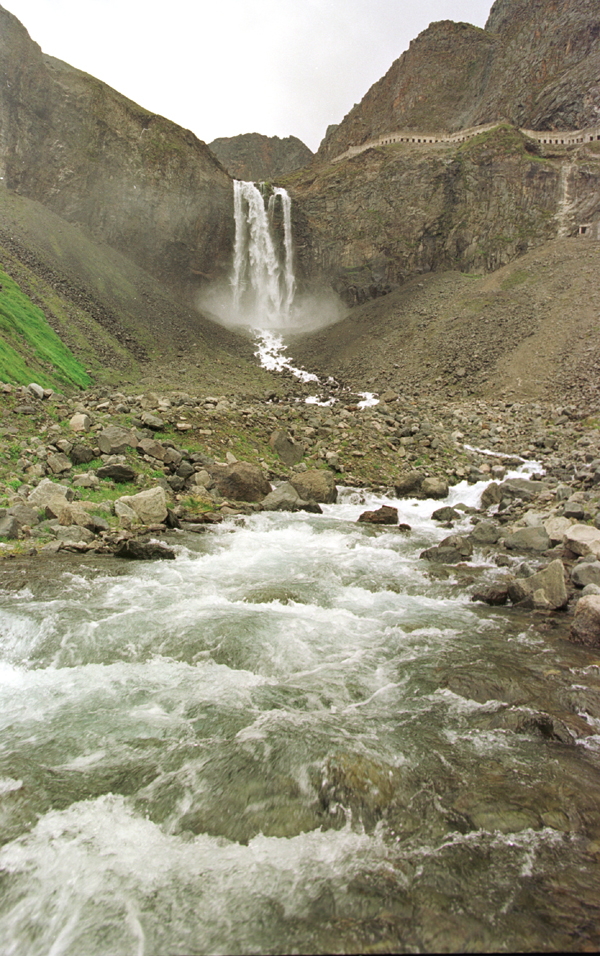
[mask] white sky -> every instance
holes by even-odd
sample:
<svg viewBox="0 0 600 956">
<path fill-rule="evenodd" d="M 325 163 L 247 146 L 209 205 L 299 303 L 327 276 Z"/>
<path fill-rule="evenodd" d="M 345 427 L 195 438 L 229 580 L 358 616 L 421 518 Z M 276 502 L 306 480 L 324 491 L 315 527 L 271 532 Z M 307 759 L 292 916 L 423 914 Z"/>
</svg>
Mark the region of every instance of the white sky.
<svg viewBox="0 0 600 956">
<path fill-rule="evenodd" d="M 296 135 L 315 151 L 329 124 L 338 122 L 431 21 L 448 19 L 484 26 L 492 0 L 291 0 L 35 0 L 0 0 L 23 24 L 43 51 L 99 78 L 152 112 L 164 115 L 209 142 L 218 137 L 250 132 L 281 136 Z"/>
</svg>

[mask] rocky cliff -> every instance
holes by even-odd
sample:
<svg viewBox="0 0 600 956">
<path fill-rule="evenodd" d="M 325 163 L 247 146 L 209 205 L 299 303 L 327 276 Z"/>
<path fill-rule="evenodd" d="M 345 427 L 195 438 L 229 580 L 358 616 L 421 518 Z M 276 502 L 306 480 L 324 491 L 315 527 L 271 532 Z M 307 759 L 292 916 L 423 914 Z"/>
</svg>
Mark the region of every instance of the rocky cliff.
<svg viewBox="0 0 600 956">
<path fill-rule="evenodd" d="M 598 124 L 600 117 L 600 8 L 596 0 L 496 0 L 484 31 L 464 23 L 445 21 L 431 24 L 339 124 L 328 132 L 317 153 L 318 159 L 329 159 L 382 134 L 400 129 L 424 132 L 453 131 L 498 120 L 507 120 L 517 126 L 534 129 L 577 129 Z"/>
<path fill-rule="evenodd" d="M 86 226 L 94 238 L 120 251 L 189 300 L 202 282 L 222 274 L 228 268 L 234 228 L 231 179 L 205 144 L 188 131 L 145 110 L 96 79 L 42 53 L 18 20 L 0 5 L 0 178 L 9 191 L 38 201 L 68 221 Z"/>
<path fill-rule="evenodd" d="M 293 199 L 298 271 L 306 285 L 326 279 L 350 306 L 388 293 L 412 275 L 448 269 L 481 273 L 491 271 L 550 239 L 577 234 L 583 224 L 600 219 L 600 142 L 575 148 L 539 146 L 506 124 L 458 146 L 415 146 L 407 144 L 378 147 L 336 164 L 313 166 L 285 180 Z"/>
<path fill-rule="evenodd" d="M 251 133 L 232 137 L 218 138 L 208 145 L 234 179 L 254 182 L 275 180 L 307 165 L 313 159 L 313 153 L 301 140 L 293 136 L 282 138 L 276 136 L 269 137 L 256 133 Z"/>
</svg>

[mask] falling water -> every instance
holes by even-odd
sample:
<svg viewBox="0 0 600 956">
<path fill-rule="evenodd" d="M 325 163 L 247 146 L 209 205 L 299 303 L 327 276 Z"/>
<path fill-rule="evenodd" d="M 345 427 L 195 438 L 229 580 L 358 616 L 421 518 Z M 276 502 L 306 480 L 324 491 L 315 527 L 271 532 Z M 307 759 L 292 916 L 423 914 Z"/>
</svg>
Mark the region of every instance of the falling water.
<svg viewBox="0 0 600 956">
<path fill-rule="evenodd" d="M 235 246 L 233 271 L 231 280 L 234 309 L 237 314 L 243 314 L 252 328 L 259 329 L 282 327 L 288 324 L 295 290 L 291 225 L 291 200 L 285 189 L 279 186 L 271 193 L 266 206 L 264 193 L 252 182 L 234 181 Z M 282 253 L 278 250 L 275 235 L 275 214 L 278 199 L 281 205 L 283 214 L 284 237 Z"/>
</svg>

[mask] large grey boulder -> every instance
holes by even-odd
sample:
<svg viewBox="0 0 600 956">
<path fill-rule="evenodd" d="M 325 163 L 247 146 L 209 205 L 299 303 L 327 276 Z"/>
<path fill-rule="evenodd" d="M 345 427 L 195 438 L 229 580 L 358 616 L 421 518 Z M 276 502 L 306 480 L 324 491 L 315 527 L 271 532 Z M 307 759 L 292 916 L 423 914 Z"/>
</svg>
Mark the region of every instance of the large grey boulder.
<svg viewBox="0 0 600 956">
<path fill-rule="evenodd" d="M 582 556 L 590 554 L 600 558 L 600 530 L 592 526 L 581 524 L 573 524 L 564 534 L 564 543 L 573 553 Z"/>
<path fill-rule="evenodd" d="M 543 482 L 520 478 L 516 478 L 507 480 L 498 486 L 501 493 L 502 497 L 515 498 L 520 498 L 526 500 L 531 500 L 547 489 L 547 485 Z"/>
<path fill-rule="evenodd" d="M 466 536 L 454 534 L 443 539 L 439 546 L 432 547 L 424 551 L 420 554 L 420 558 L 433 562 L 447 564 L 455 564 L 467 560 L 472 556 L 473 550 L 473 546 Z"/>
<path fill-rule="evenodd" d="M 213 466 L 210 470 L 218 492 L 223 496 L 237 501 L 258 502 L 265 498 L 271 491 L 271 486 L 258 466 L 245 462 L 237 462 L 230 465 Z"/>
<path fill-rule="evenodd" d="M 583 588 L 591 584 L 600 586 L 600 562 L 593 560 L 578 564 L 573 567 L 571 574 L 571 579 L 574 585 Z"/>
<path fill-rule="evenodd" d="M 288 482 L 284 482 L 266 496 L 261 503 L 262 510 L 269 511 L 289 511 L 293 512 L 301 510 L 308 511 L 321 514 L 322 510 L 318 504 L 314 502 L 307 502 L 302 499 L 294 487 Z"/>
<path fill-rule="evenodd" d="M 427 498 L 441 499 L 447 497 L 449 490 L 449 484 L 443 479 L 433 477 L 423 478 L 420 488 L 420 494 Z"/>
<path fill-rule="evenodd" d="M 292 467 L 301 461 L 305 453 L 305 448 L 304 444 L 294 441 L 283 429 L 277 429 L 271 436 L 269 442 L 273 449 L 288 467 Z"/>
<path fill-rule="evenodd" d="M 594 647 L 600 647 L 600 595 L 589 595 L 581 598 L 577 605 L 573 622 L 570 631 L 569 638 L 572 642 Z"/>
<path fill-rule="evenodd" d="M 334 503 L 337 499 L 337 490 L 334 477 L 330 471 L 322 469 L 313 469 L 297 475 L 290 479 L 290 482 L 302 499 L 306 501 L 313 500 L 320 503 Z"/>
<path fill-rule="evenodd" d="M 74 493 L 72 489 L 46 478 L 41 481 L 33 490 L 28 497 L 28 504 L 39 509 L 43 509 L 49 504 L 57 499 L 62 499 L 63 503 L 73 501 Z"/>
<path fill-rule="evenodd" d="M 551 541 L 544 527 L 540 526 L 519 529 L 505 538 L 505 545 L 508 550 L 524 550 L 545 551 L 551 548 Z"/>
<path fill-rule="evenodd" d="M 166 520 L 168 511 L 165 493 L 162 487 L 158 486 L 131 496 L 123 496 L 115 501 L 115 513 L 120 516 L 131 517 L 125 511 L 122 516 L 117 509 L 117 505 L 122 505 L 129 512 L 133 512 L 141 523 L 148 525 L 161 523 Z"/>
<path fill-rule="evenodd" d="M 133 429 L 126 429 L 120 426 L 110 425 L 101 432 L 97 436 L 98 445 L 102 453 L 107 455 L 122 454 L 126 452 L 128 448 L 135 448 L 138 444 L 138 437 Z"/>
<path fill-rule="evenodd" d="M 497 542 L 501 536 L 501 532 L 498 526 L 494 521 L 488 520 L 484 520 L 479 522 L 468 536 L 469 539 L 474 545 L 479 547 L 493 544 Z"/>
<path fill-rule="evenodd" d="M 394 486 L 395 492 L 398 498 L 405 497 L 412 497 L 419 494 L 424 477 L 420 472 L 414 470 L 399 478 Z"/>
<path fill-rule="evenodd" d="M 510 579 L 508 589 L 510 599 L 514 605 L 526 601 L 538 607 L 544 607 L 550 610 L 555 610 L 565 607 L 568 601 L 568 594 L 565 583 L 564 569 L 561 561 L 556 559 L 544 569 L 524 579 Z"/>
</svg>

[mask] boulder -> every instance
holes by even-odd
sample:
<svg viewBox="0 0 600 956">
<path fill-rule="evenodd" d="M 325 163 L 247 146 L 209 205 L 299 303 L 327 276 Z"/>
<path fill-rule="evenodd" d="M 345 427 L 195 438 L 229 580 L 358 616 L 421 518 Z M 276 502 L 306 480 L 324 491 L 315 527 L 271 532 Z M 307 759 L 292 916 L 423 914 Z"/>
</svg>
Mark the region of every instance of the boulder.
<svg viewBox="0 0 600 956">
<path fill-rule="evenodd" d="M 600 586 L 600 562 L 596 561 L 587 561 L 580 564 L 576 564 L 571 571 L 571 580 L 575 586 L 583 588 L 591 584 Z"/>
<path fill-rule="evenodd" d="M 498 526 L 494 521 L 488 520 L 483 520 L 477 524 L 468 536 L 469 540 L 476 546 L 482 546 L 491 545 L 497 542 L 501 536 L 501 532 Z"/>
<path fill-rule="evenodd" d="M 447 497 L 449 490 L 448 482 L 442 479 L 434 477 L 423 478 L 420 488 L 420 494 L 427 498 L 441 499 Z"/>
<path fill-rule="evenodd" d="M 508 550 L 523 550 L 546 551 L 551 547 L 551 541 L 544 526 L 519 529 L 505 538 L 505 545 Z"/>
<path fill-rule="evenodd" d="M 581 598 L 577 605 L 573 622 L 570 631 L 569 638 L 572 642 L 593 647 L 600 647 L 600 595 L 589 595 Z"/>
<path fill-rule="evenodd" d="M 262 510 L 269 511 L 289 511 L 293 512 L 301 510 L 310 511 L 316 513 L 322 513 L 322 510 L 316 502 L 307 502 L 302 499 L 294 487 L 288 482 L 284 482 L 266 496 L 261 503 Z"/>
<path fill-rule="evenodd" d="M 167 517 L 167 508 L 165 492 L 162 487 L 158 486 L 131 496 L 123 496 L 115 501 L 115 513 L 121 517 L 131 517 L 124 510 L 122 514 L 117 510 L 117 505 L 121 505 L 130 512 L 134 513 L 138 520 L 147 525 L 163 523 Z"/>
<path fill-rule="evenodd" d="M 526 601 L 537 607 L 544 607 L 550 610 L 555 610 L 565 607 L 568 601 L 568 594 L 565 583 L 564 570 L 561 560 L 556 559 L 544 569 L 524 579 L 517 579 L 509 578 L 508 593 L 513 605 Z"/>
<path fill-rule="evenodd" d="M 20 530 L 22 526 L 20 522 L 16 517 L 8 515 L 0 519 L 0 537 L 13 540 L 17 539 Z"/>
<path fill-rule="evenodd" d="M 396 496 L 400 498 L 403 497 L 415 497 L 420 491 L 421 485 L 423 480 L 423 476 L 420 472 L 413 470 L 400 478 L 394 486 Z"/>
<path fill-rule="evenodd" d="M 334 503 L 337 499 L 337 490 L 333 474 L 329 470 L 313 469 L 300 474 L 295 475 L 290 480 L 290 482 L 296 490 L 302 499 L 308 501 L 313 500 L 320 503 Z"/>
<path fill-rule="evenodd" d="M 501 493 L 501 498 L 520 498 L 524 500 L 532 500 L 544 491 L 546 491 L 548 486 L 543 482 L 520 478 L 514 478 L 506 481 L 499 485 L 499 489 Z"/>
<path fill-rule="evenodd" d="M 45 395 L 43 387 L 36 383 L 30 383 L 27 387 L 27 391 L 28 391 L 37 398 L 43 400 Z"/>
<path fill-rule="evenodd" d="M 553 546 L 560 544 L 563 540 L 566 533 L 573 523 L 572 520 L 564 517 L 556 516 L 547 519 L 542 522 L 545 529 L 550 539 Z"/>
<path fill-rule="evenodd" d="M 305 454 L 305 448 L 304 444 L 297 442 L 290 438 L 284 429 L 278 429 L 270 437 L 269 444 L 287 466 L 291 467 L 299 463 Z"/>
<path fill-rule="evenodd" d="M 582 556 L 592 554 L 596 557 L 600 558 L 600 530 L 592 526 L 581 524 L 574 524 L 569 527 L 565 533 L 563 539 L 566 546 L 575 554 Z"/>
<path fill-rule="evenodd" d="M 445 506 L 433 512 L 432 517 L 433 520 L 441 522 L 453 521 L 462 517 L 460 513 L 455 509 L 449 506 Z"/>
<path fill-rule="evenodd" d="M 89 416 L 83 413 L 78 413 L 73 416 L 69 422 L 69 427 L 76 432 L 87 432 L 91 427 L 92 422 Z"/>
<path fill-rule="evenodd" d="M 129 430 L 119 426 L 110 425 L 97 435 L 98 445 L 102 453 L 109 455 L 125 453 L 128 448 L 135 448 L 138 444 L 138 438 L 133 429 Z"/>
<path fill-rule="evenodd" d="M 95 457 L 92 449 L 85 445 L 76 442 L 73 446 L 69 454 L 70 459 L 73 465 L 86 464 L 91 462 Z"/>
<path fill-rule="evenodd" d="M 500 485 L 495 482 L 490 482 L 483 491 L 481 498 L 481 508 L 485 510 L 501 502 L 503 496 Z"/>
<path fill-rule="evenodd" d="M 175 560 L 175 551 L 160 543 L 131 539 L 120 543 L 113 553 L 116 557 L 134 560 L 155 560 L 160 559 Z"/>
<path fill-rule="evenodd" d="M 482 602 L 492 606 L 501 606 L 506 604 L 509 596 L 508 589 L 508 581 L 503 581 L 490 585 L 484 589 L 475 593 L 471 599 L 474 602 Z"/>
<path fill-rule="evenodd" d="M 50 503 L 56 499 L 62 499 L 63 506 L 65 501 L 72 501 L 74 496 L 73 490 L 65 486 L 52 481 L 49 479 L 43 479 L 36 488 L 32 491 L 28 497 L 28 501 L 29 505 L 42 510 Z"/>
<path fill-rule="evenodd" d="M 397 509 L 393 507 L 384 505 L 375 511 L 364 511 L 359 517 L 357 522 L 360 522 L 377 525 L 397 525 L 399 518 Z"/>
<path fill-rule="evenodd" d="M 60 453 L 52 453 L 48 455 L 47 464 L 53 474 L 62 474 L 71 470 L 73 466 L 71 460 L 62 452 Z"/>
<path fill-rule="evenodd" d="M 97 469 L 96 474 L 100 479 L 106 479 L 114 481 L 118 483 L 130 483 L 136 480 L 137 474 L 131 466 L 120 464 L 108 464 Z"/>
<path fill-rule="evenodd" d="M 150 438 L 144 438 L 139 442 L 137 447 L 140 454 L 146 455 L 159 461 L 164 462 L 166 457 L 166 448 L 159 442 Z"/>
<path fill-rule="evenodd" d="M 141 414 L 141 420 L 146 427 L 152 430 L 161 430 L 164 426 L 164 421 L 159 417 L 150 413 L 146 411 Z"/>
<path fill-rule="evenodd" d="M 7 512 L 7 516 L 16 518 L 21 526 L 26 525 L 32 527 L 36 526 L 39 522 L 37 509 L 27 504 L 17 504 L 10 507 Z"/>
<path fill-rule="evenodd" d="M 238 501 L 257 502 L 265 498 L 271 491 L 271 486 L 258 466 L 245 462 L 237 462 L 227 466 L 213 466 L 211 470 L 212 476 L 218 491 L 222 496 L 231 498 Z"/>
<path fill-rule="evenodd" d="M 460 535 L 451 535 L 442 540 L 440 545 L 427 549 L 420 554 L 420 558 L 436 563 L 451 564 L 455 564 L 469 559 L 472 555 L 473 551 L 473 547 L 468 538 Z"/>
</svg>

